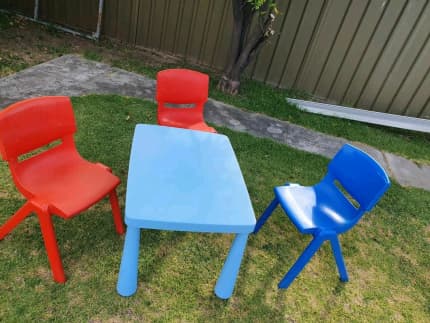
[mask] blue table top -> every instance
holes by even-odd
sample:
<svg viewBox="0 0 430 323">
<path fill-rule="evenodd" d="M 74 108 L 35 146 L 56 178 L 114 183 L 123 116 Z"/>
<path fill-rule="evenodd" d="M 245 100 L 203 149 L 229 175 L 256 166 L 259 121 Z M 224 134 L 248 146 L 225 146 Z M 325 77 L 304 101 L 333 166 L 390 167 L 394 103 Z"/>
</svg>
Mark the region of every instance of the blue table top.
<svg viewBox="0 0 430 323">
<path fill-rule="evenodd" d="M 228 137 L 223 135 L 185 129 L 139 124 L 135 129 L 130 159 L 126 198 L 125 219 L 126 224 L 141 228 L 202 232 L 243 233 L 251 233 L 255 225 L 255 217 L 246 186 L 238 163 Z"/>
</svg>

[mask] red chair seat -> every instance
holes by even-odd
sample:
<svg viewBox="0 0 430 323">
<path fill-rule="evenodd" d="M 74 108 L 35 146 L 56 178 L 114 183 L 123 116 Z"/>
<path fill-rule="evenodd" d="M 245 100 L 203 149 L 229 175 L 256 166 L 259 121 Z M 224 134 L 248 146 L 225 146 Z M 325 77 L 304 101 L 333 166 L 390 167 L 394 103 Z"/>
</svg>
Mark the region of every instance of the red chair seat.
<svg viewBox="0 0 430 323">
<path fill-rule="evenodd" d="M 159 120 L 159 124 L 162 125 L 167 125 L 171 127 L 183 128 L 208 132 L 216 133 L 216 130 L 212 127 L 208 126 L 205 122 L 193 122 L 187 123 L 181 122 L 172 118 L 160 118 Z"/>
<path fill-rule="evenodd" d="M 51 212 L 64 218 L 69 218 L 83 211 L 106 196 L 107 194 L 118 186 L 120 182 L 119 178 L 104 169 L 98 165 L 87 161 L 74 154 L 64 154 L 63 158 L 58 158 L 58 150 L 53 149 L 31 159 L 31 163 L 27 166 L 24 161 L 20 166 L 25 169 L 21 174 L 21 181 L 27 192 L 26 197 L 30 199 L 32 197 L 49 201 L 49 208 Z M 55 154 L 57 158 L 50 158 Z"/>
</svg>

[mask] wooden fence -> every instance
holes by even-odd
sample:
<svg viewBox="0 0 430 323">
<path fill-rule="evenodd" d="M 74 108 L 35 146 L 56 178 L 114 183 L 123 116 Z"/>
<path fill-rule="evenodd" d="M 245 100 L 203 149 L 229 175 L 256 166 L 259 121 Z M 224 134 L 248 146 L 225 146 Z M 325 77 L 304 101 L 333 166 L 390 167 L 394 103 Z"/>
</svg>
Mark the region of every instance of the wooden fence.
<svg viewBox="0 0 430 323">
<path fill-rule="evenodd" d="M 426 118 L 430 118 L 430 0 L 278 0 L 279 9 L 283 13 L 278 17 L 275 28 L 280 32 L 263 47 L 254 63 L 248 68 L 247 73 L 251 78 L 279 87 L 303 90 L 326 102 L 391 113 Z M 102 35 L 129 43 L 182 57 L 186 62 L 222 70 L 228 54 L 232 27 L 232 9 L 230 0 L 104 0 Z M 40 0 L 40 18 L 46 21 L 53 22 L 86 31 L 96 31 L 98 0 Z M 0 0 L 0 7 L 16 10 L 32 16 L 32 0 Z"/>
</svg>

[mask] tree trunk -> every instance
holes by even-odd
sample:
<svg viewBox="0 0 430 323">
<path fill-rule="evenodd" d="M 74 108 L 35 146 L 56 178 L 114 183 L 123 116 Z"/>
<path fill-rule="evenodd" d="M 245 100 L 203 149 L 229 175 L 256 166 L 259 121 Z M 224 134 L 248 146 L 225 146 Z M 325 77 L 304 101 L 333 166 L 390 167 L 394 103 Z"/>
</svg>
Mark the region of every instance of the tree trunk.
<svg viewBox="0 0 430 323">
<path fill-rule="evenodd" d="M 218 84 L 218 89 L 225 93 L 233 95 L 238 94 L 240 87 L 240 78 L 243 72 L 255 55 L 257 51 L 261 46 L 274 32 L 272 28 L 276 16 L 270 6 L 274 1 L 266 1 L 262 7 L 257 11 L 249 3 L 244 0 L 232 0 L 233 8 L 233 15 L 234 19 L 232 40 L 230 50 L 230 55 L 222 76 Z M 254 28 L 253 32 L 249 36 L 249 30 L 251 26 L 252 20 L 256 13 L 260 14 L 258 23 Z M 261 13 L 265 13 L 262 17 Z"/>
</svg>

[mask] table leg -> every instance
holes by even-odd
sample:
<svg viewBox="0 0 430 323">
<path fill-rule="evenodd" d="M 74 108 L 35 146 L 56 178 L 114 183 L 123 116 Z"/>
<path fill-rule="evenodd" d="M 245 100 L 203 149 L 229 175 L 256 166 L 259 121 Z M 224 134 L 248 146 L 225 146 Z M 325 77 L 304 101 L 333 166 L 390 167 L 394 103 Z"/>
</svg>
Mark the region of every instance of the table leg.
<svg viewBox="0 0 430 323">
<path fill-rule="evenodd" d="M 237 234 L 233 242 L 230 250 L 221 272 L 215 287 L 215 294 L 220 298 L 224 299 L 228 299 L 233 293 L 234 287 L 241 263 L 247 242 L 248 234 Z"/>
<path fill-rule="evenodd" d="M 127 228 L 124 245 L 122 258 L 120 268 L 117 286 L 117 292 L 122 296 L 131 296 L 137 291 L 138 269 L 139 245 L 140 243 L 140 230 L 141 229 L 129 226 Z"/>
</svg>

